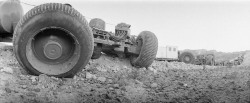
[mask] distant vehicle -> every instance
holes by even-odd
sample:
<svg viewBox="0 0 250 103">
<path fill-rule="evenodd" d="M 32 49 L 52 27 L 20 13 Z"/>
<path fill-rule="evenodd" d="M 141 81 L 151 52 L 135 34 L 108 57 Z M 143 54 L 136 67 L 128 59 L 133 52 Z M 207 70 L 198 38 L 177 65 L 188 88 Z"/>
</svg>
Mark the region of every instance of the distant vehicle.
<svg viewBox="0 0 250 103">
<path fill-rule="evenodd" d="M 159 47 L 158 46 L 158 51 L 156 56 L 156 60 L 165 60 L 170 62 L 173 61 L 183 62 L 187 64 L 204 65 L 214 65 L 215 63 L 215 58 L 214 54 L 208 54 L 196 55 L 196 56 L 190 52 L 186 51 L 179 51 L 177 46 L 168 46 L 162 47 L 163 46 Z"/>
<path fill-rule="evenodd" d="M 179 56 L 178 52 L 179 54 L 178 47 L 176 46 L 165 46 L 167 47 L 160 46 L 162 47 L 158 47 L 157 55 L 156 56 L 156 60 L 160 60 L 175 61 L 179 61 Z"/>
<path fill-rule="evenodd" d="M 158 48 L 157 54 L 156 56 L 156 60 L 164 60 L 172 62 L 170 61 L 176 61 L 183 62 L 189 64 L 193 64 L 195 59 L 194 55 L 190 52 L 185 51 L 183 52 L 179 51 L 177 46 L 168 46 L 162 47 L 163 46 L 159 47 Z"/>
<path fill-rule="evenodd" d="M 214 54 L 200 54 L 202 55 L 197 55 L 194 63 L 196 65 L 209 65 L 214 66 L 215 64 L 215 58 Z"/>
<path fill-rule="evenodd" d="M 230 60 L 230 63 L 231 61 L 234 66 L 241 65 L 244 59 L 244 55 L 240 54 L 242 55 L 239 55 L 239 56 L 235 58 Z"/>
</svg>

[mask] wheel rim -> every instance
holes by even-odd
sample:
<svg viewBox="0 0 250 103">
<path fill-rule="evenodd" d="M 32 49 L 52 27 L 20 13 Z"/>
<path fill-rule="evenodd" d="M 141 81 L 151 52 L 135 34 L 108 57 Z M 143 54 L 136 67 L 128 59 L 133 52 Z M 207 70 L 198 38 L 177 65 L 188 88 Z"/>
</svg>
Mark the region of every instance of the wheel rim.
<svg viewBox="0 0 250 103">
<path fill-rule="evenodd" d="M 44 48 L 44 54 L 48 59 L 55 60 L 61 57 L 62 55 L 62 48 L 61 44 L 55 41 L 51 40 L 49 41 L 45 44 L 43 48 Z"/>
<path fill-rule="evenodd" d="M 189 62 L 187 61 L 190 61 L 190 57 L 189 56 L 185 56 L 184 60 L 185 58 L 185 61 Z"/>
<path fill-rule="evenodd" d="M 80 48 L 79 43 L 74 35 L 68 31 L 62 28 L 55 27 L 51 27 L 49 28 L 44 28 L 42 29 L 32 37 L 29 40 L 26 47 L 26 55 L 29 62 L 33 67 L 33 68 L 42 73 L 50 75 L 57 75 L 65 73 L 72 69 L 79 59 L 80 52 Z"/>
<path fill-rule="evenodd" d="M 187 56 L 184 56 L 183 61 L 186 63 L 191 63 L 191 57 L 189 55 L 185 55 Z"/>
</svg>

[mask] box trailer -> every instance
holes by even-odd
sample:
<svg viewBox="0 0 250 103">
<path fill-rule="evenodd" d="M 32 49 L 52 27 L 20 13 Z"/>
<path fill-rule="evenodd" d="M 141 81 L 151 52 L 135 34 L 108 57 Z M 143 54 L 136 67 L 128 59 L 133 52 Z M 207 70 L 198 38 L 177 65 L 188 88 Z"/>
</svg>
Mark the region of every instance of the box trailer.
<svg viewBox="0 0 250 103">
<path fill-rule="evenodd" d="M 191 52 L 187 51 L 179 51 L 177 46 L 172 46 L 166 45 L 168 46 L 159 46 L 158 49 L 156 57 L 156 60 L 162 61 L 161 60 L 172 62 L 171 61 L 185 62 L 183 63 L 189 64 L 193 64 L 195 61 L 195 57 Z"/>
<path fill-rule="evenodd" d="M 179 59 L 178 58 L 179 54 L 178 47 L 176 46 L 164 46 L 166 47 L 162 46 L 159 46 L 158 49 L 156 57 L 156 60 L 161 60 L 174 61 L 178 61 Z"/>
</svg>

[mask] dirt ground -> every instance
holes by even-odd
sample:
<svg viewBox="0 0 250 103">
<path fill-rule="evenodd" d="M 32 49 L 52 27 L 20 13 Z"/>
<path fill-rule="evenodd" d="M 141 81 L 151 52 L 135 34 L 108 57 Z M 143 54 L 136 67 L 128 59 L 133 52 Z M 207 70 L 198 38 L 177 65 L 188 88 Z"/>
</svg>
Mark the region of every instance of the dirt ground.
<svg viewBox="0 0 250 103">
<path fill-rule="evenodd" d="M 15 58 L 11 47 L 1 47 L 0 52 L 0 99 L 1 103 L 97 103 L 116 103 L 120 102 L 125 103 L 134 103 L 138 102 L 155 103 L 165 102 L 174 103 L 250 103 L 250 67 L 246 66 L 230 67 L 219 67 L 187 65 L 183 63 L 173 62 L 169 63 L 164 61 L 155 61 L 150 68 L 135 68 L 131 66 L 129 60 L 120 58 L 107 56 L 104 53 L 101 58 L 95 60 L 91 60 L 87 66 L 73 78 L 57 78 L 44 75 L 35 76 L 29 75 L 21 68 Z"/>
</svg>

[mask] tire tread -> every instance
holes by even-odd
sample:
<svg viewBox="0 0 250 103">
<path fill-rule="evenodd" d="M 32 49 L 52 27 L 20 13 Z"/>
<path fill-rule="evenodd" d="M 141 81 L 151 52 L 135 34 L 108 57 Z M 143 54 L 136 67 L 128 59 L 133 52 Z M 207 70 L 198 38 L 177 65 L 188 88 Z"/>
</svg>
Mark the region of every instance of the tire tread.
<svg viewBox="0 0 250 103">
<path fill-rule="evenodd" d="M 139 67 L 149 67 L 153 62 L 156 56 L 158 49 L 158 40 L 157 38 L 152 32 L 148 31 L 144 31 L 142 32 L 141 32 L 137 38 L 137 40 L 140 39 L 142 39 L 143 45 L 142 45 L 140 53 L 138 57 L 133 59 L 131 63 L 132 63 L 132 65 Z"/>
</svg>

